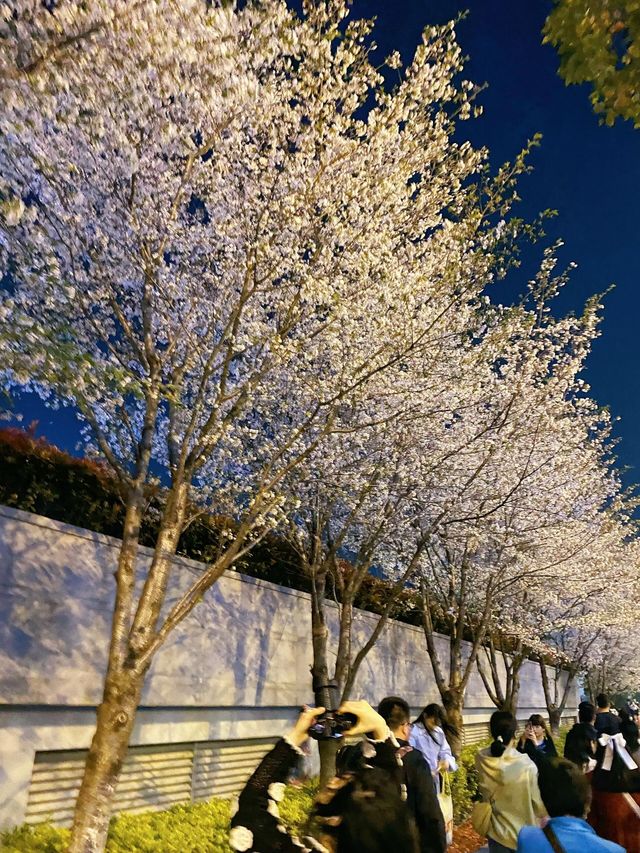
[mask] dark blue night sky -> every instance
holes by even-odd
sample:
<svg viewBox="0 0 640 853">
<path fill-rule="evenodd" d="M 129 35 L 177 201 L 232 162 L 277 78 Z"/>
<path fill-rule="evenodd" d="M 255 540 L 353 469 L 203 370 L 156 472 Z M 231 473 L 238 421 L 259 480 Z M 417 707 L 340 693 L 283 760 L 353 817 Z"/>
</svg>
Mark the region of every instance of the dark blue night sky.
<svg viewBox="0 0 640 853">
<path fill-rule="evenodd" d="M 469 59 L 466 77 L 489 86 L 480 96 L 485 115 L 462 125 L 462 131 L 474 144 L 489 146 L 493 167 L 513 158 L 536 131 L 543 134 L 542 144 L 530 158 L 535 171 L 521 181 L 518 215 L 532 217 L 545 208 L 556 208 L 560 214 L 547 225 L 548 243 L 560 237 L 566 242 L 560 257 L 563 264 L 575 260 L 579 265 L 559 302 L 559 310 L 579 309 L 588 296 L 615 283 L 615 290 L 606 297 L 603 335 L 595 344 L 586 375 L 596 399 L 622 418 L 616 429 L 620 462 L 630 469 L 625 479 L 628 484 L 640 478 L 640 376 L 637 369 L 640 344 L 636 321 L 640 313 L 638 234 L 640 218 L 640 132 L 621 122 L 612 128 L 601 126 L 590 105 L 586 87 L 566 87 L 557 74 L 558 61 L 553 48 L 541 45 L 541 29 L 551 4 L 542 0 L 354 0 L 353 15 L 359 17 L 378 16 L 375 37 L 383 56 L 395 48 L 409 61 L 424 24 L 445 22 L 467 8 L 470 15 L 458 26 L 458 37 Z M 39 418 L 38 433 L 72 451 L 78 435 L 71 412 L 43 413 L 40 405 L 23 402 L 24 419 Z M 511 298 L 496 287 L 493 298 Z M 523 286 L 531 270 L 523 270 L 521 280 Z"/>
<path fill-rule="evenodd" d="M 560 237 L 566 243 L 560 255 L 561 263 L 578 262 L 570 283 L 558 301 L 559 310 L 579 309 L 589 295 L 616 286 L 606 297 L 602 337 L 595 342 L 585 377 L 595 398 L 622 419 L 616 428 L 619 462 L 630 469 L 625 478 L 627 484 L 640 480 L 640 336 L 637 324 L 640 313 L 640 268 L 638 230 L 640 222 L 640 131 L 621 121 L 612 128 L 600 125 L 590 106 L 588 87 L 566 87 L 557 73 L 558 61 L 554 49 L 542 43 L 541 30 L 552 3 L 541 0 L 354 0 L 354 15 L 378 18 L 375 37 L 383 56 L 396 47 L 409 60 L 424 24 L 444 23 L 468 8 L 469 16 L 457 26 L 458 38 L 468 59 L 465 77 L 489 87 L 478 97 L 485 111 L 481 118 L 462 124 L 462 132 L 475 144 L 489 147 L 493 167 L 513 158 L 535 132 L 543 133 L 542 145 L 530 157 L 535 171 L 521 180 L 518 214 L 528 218 L 547 208 L 556 209 L 559 215 L 547 224 L 548 243 Z M 501 295 L 498 287 L 491 292 L 494 299 L 511 298 L 508 293 Z M 522 270 L 521 289 L 532 270 Z"/>
</svg>

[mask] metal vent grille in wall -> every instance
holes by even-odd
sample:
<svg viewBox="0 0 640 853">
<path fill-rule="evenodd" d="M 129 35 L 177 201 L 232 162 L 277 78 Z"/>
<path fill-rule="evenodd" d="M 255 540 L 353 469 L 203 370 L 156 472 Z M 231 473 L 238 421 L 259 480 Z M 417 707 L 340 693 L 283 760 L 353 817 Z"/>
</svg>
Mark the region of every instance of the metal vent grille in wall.
<svg viewBox="0 0 640 853">
<path fill-rule="evenodd" d="M 277 738 L 255 738 L 229 741 L 210 741 L 130 747 L 123 768 L 114 803 L 114 813 L 123 811 L 134 812 L 165 809 L 176 803 L 204 801 L 213 797 L 229 797 L 240 790 L 260 760 L 275 742 Z M 60 825 L 70 825 L 87 754 L 86 750 L 36 752 L 26 812 L 26 822 L 33 824 L 47 821 Z"/>
</svg>

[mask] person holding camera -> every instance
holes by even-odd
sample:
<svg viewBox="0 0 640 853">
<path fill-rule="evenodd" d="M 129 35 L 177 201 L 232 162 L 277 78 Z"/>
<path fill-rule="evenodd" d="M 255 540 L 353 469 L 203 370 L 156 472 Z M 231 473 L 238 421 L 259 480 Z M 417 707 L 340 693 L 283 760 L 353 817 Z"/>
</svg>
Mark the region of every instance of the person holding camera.
<svg viewBox="0 0 640 853">
<path fill-rule="evenodd" d="M 538 766 L 545 760 L 557 757 L 557 751 L 550 732 L 543 717 L 539 714 L 532 714 L 526 724 L 524 732 L 520 739 L 517 747 L 518 751 L 529 756 L 534 763 Z"/>
<path fill-rule="evenodd" d="M 280 740 L 262 760 L 240 794 L 237 813 L 232 819 L 229 841 L 232 848 L 240 853 L 281 851 L 285 853 L 318 850 L 328 853 L 384 853 L 419 853 L 418 839 L 414 823 L 401 794 L 401 769 L 396 756 L 397 746 L 383 718 L 364 701 L 348 701 L 341 705 L 337 712 L 324 724 L 325 707 L 306 708 L 289 734 Z M 278 803 L 283 797 L 285 782 L 298 757 L 300 747 L 307 739 L 312 728 L 322 732 L 319 737 L 332 737 L 338 723 L 341 728 L 347 719 L 353 724 L 341 733 L 347 736 L 367 734 L 367 764 L 360 769 L 335 777 L 316 795 L 312 815 L 320 829 L 320 841 L 311 838 L 299 839 L 290 835 L 279 820 Z"/>
</svg>

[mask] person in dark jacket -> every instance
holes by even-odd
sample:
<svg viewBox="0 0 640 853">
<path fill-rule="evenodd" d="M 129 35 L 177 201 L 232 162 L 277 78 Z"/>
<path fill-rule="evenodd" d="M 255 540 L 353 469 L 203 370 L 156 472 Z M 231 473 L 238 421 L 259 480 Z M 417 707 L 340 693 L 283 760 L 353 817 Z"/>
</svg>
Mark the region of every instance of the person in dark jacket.
<svg viewBox="0 0 640 853">
<path fill-rule="evenodd" d="M 617 715 L 611 712 L 611 707 L 609 698 L 607 694 L 601 693 L 596 698 L 597 707 L 596 710 L 596 716 L 594 726 L 599 735 L 603 734 L 614 735 L 620 733 L 620 721 Z"/>
<path fill-rule="evenodd" d="M 621 731 L 625 741 L 627 749 L 637 763 L 639 763 L 640 757 L 640 734 L 638 726 L 633 715 L 628 708 L 619 710 L 619 715 Z"/>
<path fill-rule="evenodd" d="M 408 741 L 410 725 L 410 707 L 403 698 L 391 696 L 383 699 L 378 706 L 378 712 L 388 725 L 399 746 L 398 753 L 402 760 L 404 782 L 408 808 L 414 819 L 418 830 L 421 853 L 445 853 L 447 845 L 444 821 L 435 790 L 431 771 L 422 753 L 410 745 Z M 337 759 L 338 772 L 355 771 L 367 761 L 361 743 L 341 750 Z"/>
<path fill-rule="evenodd" d="M 582 768 L 584 772 L 588 772 L 595 767 L 595 754 L 598 735 L 593 724 L 595 719 L 595 706 L 588 702 L 581 702 L 578 708 L 578 721 L 567 734 L 564 751 L 564 757 Z"/>
<path fill-rule="evenodd" d="M 532 714 L 525 726 L 525 730 L 519 741 L 517 748 L 519 752 L 527 754 L 538 767 L 546 760 L 557 757 L 557 751 L 550 732 L 544 719 L 540 714 Z"/>
<path fill-rule="evenodd" d="M 232 817 L 229 842 L 232 849 L 241 853 L 310 853 L 314 852 L 331 853 L 418 853 L 419 847 L 415 825 L 401 796 L 401 766 L 398 762 L 397 745 L 383 719 L 365 701 L 350 701 L 342 704 L 338 711 L 353 714 L 358 722 L 345 734 L 354 735 L 367 733 L 367 765 L 358 771 L 335 777 L 315 796 L 312 816 L 319 828 L 319 840 L 311 837 L 300 839 L 291 835 L 279 820 L 278 803 L 282 800 L 286 781 L 295 764 L 302 744 L 307 740 L 309 728 L 324 708 L 309 708 L 304 711 L 289 734 L 278 742 L 262 760 L 240 794 L 236 814 Z"/>
</svg>

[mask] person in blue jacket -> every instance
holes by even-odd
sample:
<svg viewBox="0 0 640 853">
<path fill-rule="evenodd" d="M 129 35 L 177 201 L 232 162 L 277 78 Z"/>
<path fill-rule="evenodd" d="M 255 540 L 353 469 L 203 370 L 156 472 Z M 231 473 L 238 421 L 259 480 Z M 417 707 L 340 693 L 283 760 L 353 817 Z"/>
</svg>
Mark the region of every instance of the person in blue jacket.
<svg viewBox="0 0 640 853">
<path fill-rule="evenodd" d="M 570 761 L 556 758 L 540 764 L 538 781 L 541 797 L 550 819 L 544 828 L 526 826 L 521 829 L 518 838 L 517 853 L 552 853 L 557 850 L 566 853 L 626 853 L 625 848 L 611 841 L 601 838 L 584 819 L 589 809 L 591 794 L 590 782 L 580 768 Z"/>
</svg>

